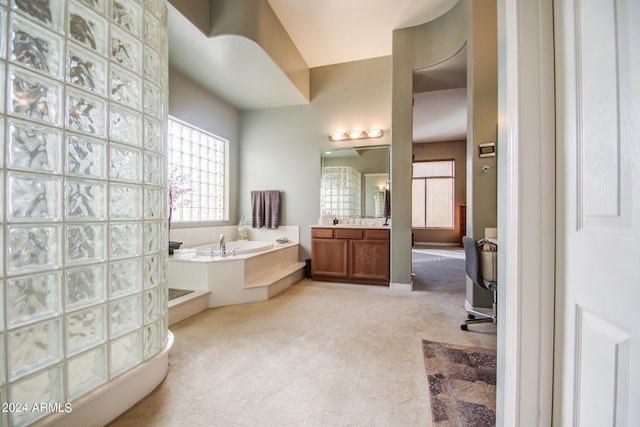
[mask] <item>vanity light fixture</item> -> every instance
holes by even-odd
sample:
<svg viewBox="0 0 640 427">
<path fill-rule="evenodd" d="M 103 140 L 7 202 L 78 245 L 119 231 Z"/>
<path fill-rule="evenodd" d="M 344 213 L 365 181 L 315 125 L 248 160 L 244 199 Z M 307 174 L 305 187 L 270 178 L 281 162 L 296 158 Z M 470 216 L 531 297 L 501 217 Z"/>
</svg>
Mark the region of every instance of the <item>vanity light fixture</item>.
<svg viewBox="0 0 640 427">
<path fill-rule="evenodd" d="M 383 132 L 381 129 L 372 129 L 364 130 L 355 129 L 357 130 L 343 131 L 335 131 L 329 134 L 329 139 L 332 141 L 338 141 L 350 139 L 378 138 L 382 136 Z"/>
</svg>

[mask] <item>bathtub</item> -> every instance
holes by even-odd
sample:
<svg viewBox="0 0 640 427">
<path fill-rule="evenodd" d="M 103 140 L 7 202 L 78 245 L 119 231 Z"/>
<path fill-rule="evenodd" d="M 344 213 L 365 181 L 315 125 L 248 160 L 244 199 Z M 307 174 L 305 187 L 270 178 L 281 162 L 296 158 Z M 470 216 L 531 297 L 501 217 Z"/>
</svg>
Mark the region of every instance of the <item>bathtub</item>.
<svg viewBox="0 0 640 427">
<path fill-rule="evenodd" d="M 226 247 L 227 255 L 230 255 L 235 249 L 235 254 L 245 254 L 264 251 L 273 248 L 274 246 L 273 242 L 261 241 L 237 240 L 239 241 L 230 241 L 225 243 Z M 210 256 L 213 254 L 216 256 L 220 255 L 220 251 L 219 244 L 209 245 L 196 246 L 198 256 Z"/>
<path fill-rule="evenodd" d="M 252 241 L 230 241 L 226 243 L 227 254 L 224 258 L 219 255 L 218 244 L 207 244 L 187 249 L 188 253 L 183 257 L 174 255 L 169 257 L 168 270 L 169 288 L 184 289 L 198 291 L 205 291 L 209 293 L 209 308 L 268 300 L 302 278 L 305 263 L 298 261 L 299 244 L 295 242 L 276 243 L 256 240 Z M 235 255 L 231 254 L 232 249 L 236 250 Z"/>
</svg>

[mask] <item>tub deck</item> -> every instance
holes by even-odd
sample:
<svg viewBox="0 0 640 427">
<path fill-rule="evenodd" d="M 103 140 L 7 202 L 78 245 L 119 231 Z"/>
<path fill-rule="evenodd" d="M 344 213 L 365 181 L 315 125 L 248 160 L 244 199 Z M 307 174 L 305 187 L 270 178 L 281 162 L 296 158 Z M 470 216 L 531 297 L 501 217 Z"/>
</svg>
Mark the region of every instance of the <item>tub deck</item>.
<svg viewBox="0 0 640 427">
<path fill-rule="evenodd" d="M 298 243 L 276 244 L 271 248 L 264 251 L 223 257 L 198 256 L 191 259 L 175 259 L 170 256 L 168 270 L 169 286 L 173 288 L 208 292 L 208 308 L 262 301 L 272 298 L 298 281 L 302 279 L 305 263 L 298 261 Z"/>
</svg>

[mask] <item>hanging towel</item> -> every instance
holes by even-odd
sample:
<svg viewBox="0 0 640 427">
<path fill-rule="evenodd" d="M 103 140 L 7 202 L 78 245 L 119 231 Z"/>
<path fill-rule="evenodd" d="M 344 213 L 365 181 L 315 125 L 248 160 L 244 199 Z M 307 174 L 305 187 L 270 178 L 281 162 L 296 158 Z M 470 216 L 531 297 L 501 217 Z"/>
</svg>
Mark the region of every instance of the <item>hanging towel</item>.
<svg viewBox="0 0 640 427">
<path fill-rule="evenodd" d="M 270 191 L 264 191 L 264 224 L 266 228 L 273 229 L 277 229 L 279 225 L 280 192 L 281 191 L 275 190 Z"/>
<path fill-rule="evenodd" d="M 391 208 L 390 191 L 389 189 L 385 189 L 384 193 L 383 206 L 383 218 L 388 219 L 391 215 Z"/>
<path fill-rule="evenodd" d="M 264 191 L 251 191 L 251 200 L 252 222 L 252 228 L 260 228 L 264 227 L 265 223 L 264 212 Z"/>
</svg>

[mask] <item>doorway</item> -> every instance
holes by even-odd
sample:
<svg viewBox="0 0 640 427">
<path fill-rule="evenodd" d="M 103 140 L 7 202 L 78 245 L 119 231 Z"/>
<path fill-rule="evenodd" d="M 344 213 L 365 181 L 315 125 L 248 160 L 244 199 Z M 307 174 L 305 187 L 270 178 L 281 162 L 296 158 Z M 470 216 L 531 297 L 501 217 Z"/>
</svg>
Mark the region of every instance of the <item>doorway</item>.
<svg viewBox="0 0 640 427">
<path fill-rule="evenodd" d="M 461 236 L 466 235 L 466 213 L 467 101 L 467 49 L 465 45 L 453 56 L 442 62 L 413 72 L 412 186 L 412 270 L 414 291 L 460 292 L 462 302 L 465 294 L 464 256 L 461 249 Z"/>
</svg>

